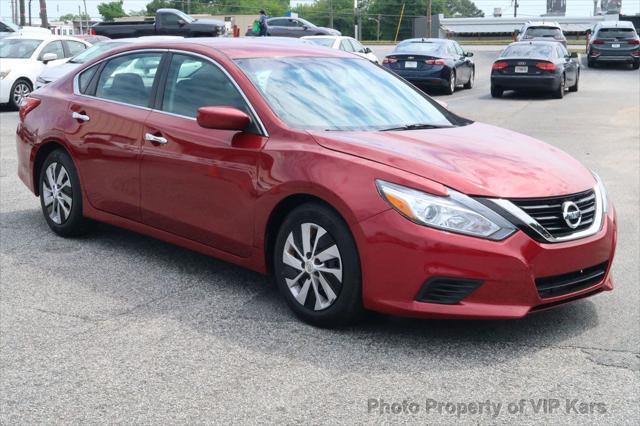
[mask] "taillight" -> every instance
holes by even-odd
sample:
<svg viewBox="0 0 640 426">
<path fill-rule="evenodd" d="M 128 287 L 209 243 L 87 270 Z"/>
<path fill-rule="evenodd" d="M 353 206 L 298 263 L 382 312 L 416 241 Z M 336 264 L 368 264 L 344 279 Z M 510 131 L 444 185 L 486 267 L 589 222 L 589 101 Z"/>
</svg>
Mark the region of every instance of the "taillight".
<svg viewBox="0 0 640 426">
<path fill-rule="evenodd" d="M 496 62 L 492 65 L 492 69 L 495 70 L 500 70 L 504 69 L 508 67 L 508 64 L 505 62 Z"/>
<path fill-rule="evenodd" d="M 392 64 L 397 62 L 397 59 L 395 58 L 385 57 L 383 60 L 383 64 Z"/>
<path fill-rule="evenodd" d="M 427 64 L 434 65 L 445 65 L 445 63 L 446 63 L 444 59 L 429 59 L 431 60 L 427 60 L 423 61 Z"/>
<path fill-rule="evenodd" d="M 23 99 L 19 109 L 19 117 L 21 122 L 23 122 L 29 112 L 36 108 L 41 102 L 41 100 L 36 98 L 28 97 Z"/>
<path fill-rule="evenodd" d="M 606 43 L 602 40 L 597 39 L 593 41 L 593 44 L 598 45 L 602 45 Z"/>
<path fill-rule="evenodd" d="M 632 40 L 627 40 L 627 43 L 631 45 L 640 45 L 640 39 L 630 39 Z"/>
<path fill-rule="evenodd" d="M 93 28 L 89 28 L 88 33 L 88 35 L 95 35 L 93 36 L 97 35 L 96 32 L 97 31 Z"/>
<path fill-rule="evenodd" d="M 553 71 L 556 69 L 556 65 L 552 63 L 548 62 L 540 62 L 535 64 L 535 66 L 540 69 L 548 71 Z"/>
</svg>

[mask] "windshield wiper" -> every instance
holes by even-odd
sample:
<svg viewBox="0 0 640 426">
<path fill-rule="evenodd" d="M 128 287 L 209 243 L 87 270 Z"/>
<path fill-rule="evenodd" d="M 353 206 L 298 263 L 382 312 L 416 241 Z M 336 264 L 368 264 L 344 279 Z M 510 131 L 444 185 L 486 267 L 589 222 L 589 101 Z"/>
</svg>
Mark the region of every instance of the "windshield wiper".
<svg viewBox="0 0 640 426">
<path fill-rule="evenodd" d="M 450 128 L 455 126 L 449 125 L 443 125 L 427 124 L 423 124 L 417 123 L 415 124 L 411 124 L 403 126 L 397 127 L 388 128 L 379 130 L 380 131 L 393 131 L 412 130 L 427 129 L 431 129 Z"/>
</svg>

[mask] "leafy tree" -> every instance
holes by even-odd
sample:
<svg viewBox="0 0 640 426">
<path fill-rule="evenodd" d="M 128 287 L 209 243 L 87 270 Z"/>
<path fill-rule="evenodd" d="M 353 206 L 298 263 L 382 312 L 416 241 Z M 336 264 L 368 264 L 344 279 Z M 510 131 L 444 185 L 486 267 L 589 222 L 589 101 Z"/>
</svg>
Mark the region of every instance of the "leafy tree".
<svg viewBox="0 0 640 426">
<path fill-rule="evenodd" d="M 112 21 L 116 18 L 127 16 L 123 9 L 123 0 L 117 0 L 112 2 L 106 3 L 100 3 L 97 7 L 99 12 L 105 21 Z"/>
<path fill-rule="evenodd" d="M 476 7 L 472 0 L 447 0 L 446 7 L 446 11 L 445 15 L 448 17 L 484 17 L 484 13 Z"/>
<path fill-rule="evenodd" d="M 88 15 L 83 12 L 80 15 L 71 13 L 63 15 L 58 18 L 61 21 L 77 21 L 82 20 L 83 22 L 91 19 Z"/>
</svg>

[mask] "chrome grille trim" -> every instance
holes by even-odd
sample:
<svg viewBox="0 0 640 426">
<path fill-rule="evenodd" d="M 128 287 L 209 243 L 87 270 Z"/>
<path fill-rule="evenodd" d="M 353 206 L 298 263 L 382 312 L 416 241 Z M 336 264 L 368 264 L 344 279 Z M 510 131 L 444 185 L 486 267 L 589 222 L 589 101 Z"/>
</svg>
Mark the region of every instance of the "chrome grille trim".
<svg viewBox="0 0 640 426">
<path fill-rule="evenodd" d="M 603 200 L 599 185 L 593 187 L 593 194 L 578 200 L 579 203 L 587 205 L 593 201 L 593 206 L 586 207 L 589 209 L 594 208 L 595 212 L 591 218 L 585 218 L 585 223 L 590 223 L 590 227 L 562 236 L 555 236 L 551 234 L 550 230 L 554 230 L 552 226 L 548 229 L 511 201 L 506 199 L 486 199 L 490 202 L 509 213 L 537 234 L 544 240 L 551 243 L 557 243 L 575 240 L 587 237 L 595 234 L 601 230 L 604 221 Z M 554 204 L 549 204 L 548 208 L 554 208 Z"/>
</svg>

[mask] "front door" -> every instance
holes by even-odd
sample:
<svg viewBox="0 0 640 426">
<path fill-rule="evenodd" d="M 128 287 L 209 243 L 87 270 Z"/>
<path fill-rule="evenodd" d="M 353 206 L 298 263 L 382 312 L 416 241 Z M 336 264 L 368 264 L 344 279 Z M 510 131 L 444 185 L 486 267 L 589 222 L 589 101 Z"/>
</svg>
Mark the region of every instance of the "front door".
<svg viewBox="0 0 640 426">
<path fill-rule="evenodd" d="M 99 72 L 100 65 L 87 69 L 79 78 L 80 93 L 74 96 L 67 112 L 77 124 L 77 129 L 67 134 L 68 139 L 83 153 L 78 158 L 79 168 L 89 202 L 97 209 L 135 220 L 140 220 L 139 207 L 139 162 L 142 139 L 143 125 L 150 111 L 149 106 L 151 90 L 162 53 L 135 53 L 119 56 L 108 61 L 98 76 L 91 73 Z"/>
<path fill-rule="evenodd" d="M 204 58 L 182 54 L 172 54 L 164 88 L 160 88 L 161 98 L 157 100 L 157 110 L 151 111 L 144 129 L 145 139 L 142 150 L 141 173 L 141 202 L 143 223 L 243 257 L 249 256 L 253 244 L 255 188 L 258 158 L 265 139 L 255 127 L 245 132 L 201 128 L 195 120 L 197 109 L 204 106 L 232 106 L 251 114 L 247 103 L 230 79 L 216 64 Z"/>
</svg>

